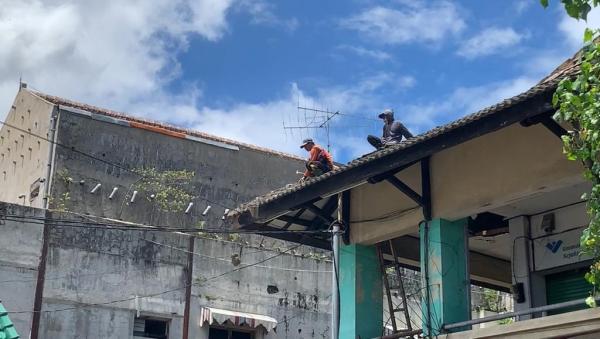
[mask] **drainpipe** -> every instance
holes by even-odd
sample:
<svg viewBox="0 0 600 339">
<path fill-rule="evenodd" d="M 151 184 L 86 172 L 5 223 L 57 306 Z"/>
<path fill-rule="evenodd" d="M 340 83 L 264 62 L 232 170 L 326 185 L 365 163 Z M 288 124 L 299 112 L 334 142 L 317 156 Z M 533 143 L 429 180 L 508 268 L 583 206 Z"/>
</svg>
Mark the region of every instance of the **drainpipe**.
<svg viewBox="0 0 600 339">
<path fill-rule="evenodd" d="M 49 198 L 51 182 L 52 175 L 54 166 L 53 167 L 53 163 L 56 151 L 57 135 L 56 131 L 58 124 L 60 109 L 59 105 L 56 105 L 52 116 L 50 122 L 50 128 L 48 138 L 51 142 L 49 149 L 49 155 L 48 159 L 46 175 L 44 184 L 43 201 L 43 208 L 48 210 L 49 204 Z"/>
<path fill-rule="evenodd" d="M 332 236 L 333 240 L 332 242 L 333 258 L 334 268 L 332 276 L 332 339 L 338 339 L 339 321 L 339 304 L 338 277 L 339 255 L 339 233 L 340 229 L 339 225 L 335 223 L 332 228 Z"/>
<path fill-rule="evenodd" d="M 332 339 L 338 339 L 339 327 L 339 269 L 338 271 L 339 263 L 339 252 L 340 230 L 340 225 L 342 221 L 342 213 L 341 209 L 342 203 L 342 194 L 338 194 L 338 210 L 337 221 L 332 224 L 332 249 L 333 261 L 332 286 L 332 316 L 331 321 L 332 335 Z"/>
</svg>

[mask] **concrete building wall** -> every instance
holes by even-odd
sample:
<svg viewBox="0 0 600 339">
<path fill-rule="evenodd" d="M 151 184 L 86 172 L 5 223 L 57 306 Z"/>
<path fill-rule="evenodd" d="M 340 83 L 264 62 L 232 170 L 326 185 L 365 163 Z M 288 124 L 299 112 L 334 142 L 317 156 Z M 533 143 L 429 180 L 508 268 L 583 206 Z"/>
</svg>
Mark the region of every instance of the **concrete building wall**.
<svg viewBox="0 0 600 339">
<path fill-rule="evenodd" d="M 205 227 L 218 227 L 223 224 L 221 218 L 227 208 L 233 209 L 239 204 L 272 189 L 295 181 L 296 171 L 302 169 L 303 164 L 300 160 L 239 146 L 237 150 L 191 140 L 174 137 L 116 123 L 98 120 L 62 109 L 60 113 L 60 123 L 58 127 L 58 140 L 63 144 L 76 147 L 81 152 L 92 155 L 102 160 L 96 160 L 67 149 L 58 149 L 56 157 L 53 195 L 54 201 L 59 201 L 65 192 L 69 192 L 69 200 L 65 202 L 67 209 L 95 215 L 157 225 L 168 225 L 172 227 L 193 226 L 205 221 Z M 120 165 L 125 169 L 137 170 L 147 168 L 154 168 L 159 171 L 174 170 L 194 171 L 195 175 L 185 188 L 194 194 L 193 206 L 188 213 L 162 211 L 147 197 L 158 192 L 140 192 L 133 204 L 129 203 L 132 192 L 131 185 L 139 180 L 140 176 L 102 161 Z M 209 204 L 212 208 L 206 217 L 201 215 Z M 102 185 L 95 194 L 89 193 L 98 183 Z M 118 190 L 112 199 L 107 198 L 115 186 Z M 64 176 L 74 179 L 72 184 L 65 184 Z"/>
<path fill-rule="evenodd" d="M 277 331 L 266 334 L 264 338 L 287 338 L 291 339 L 310 338 L 330 338 L 330 318 L 328 313 L 331 308 L 331 262 L 305 258 L 295 252 L 259 251 L 242 247 L 238 244 L 230 242 L 219 242 L 208 239 L 196 239 L 195 252 L 206 259 L 194 261 L 194 287 L 192 291 L 191 338 L 201 338 L 207 327 L 200 323 L 199 312 L 202 307 L 212 307 L 258 314 L 268 315 L 278 320 Z M 231 258 L 236 253 L 242 261 L 239 265 L 233 266 Z M 255 266 L 251 269 L 242 269 L 247 265 L 262 261 L 273 256 L 273 258 Z"/>
<path fill-rule="evenodd" d="M 584 228 L 590 220 L 586 212 L 585 202 L 573 205 L 554 209 L 531 217 L 523 216 L 512 219 L 509 223 L 510 237 L 515 246 L 512 252 L 513 270 L 513 283 L 522 283 L 524 287 L 525 302 L 514 304 L 515 311 L 546 305 L 546 288 L 545 279 L 546 275 L 589 265 L 590 257 L 579 256 L 579 239 Z M 545 214 L 554 214 L 555 229 L 549 232 L 543 231 L 542 220 Z M 558 249 L 554 251 L 545 245 L 559 240 Z M 520 316 L 521 320 L 530 319 L 531 315 Z M 568 255 L 572 252 L 576 255 Z"/>
<path fill-rule="evenodd" d="M 70 213 L 49 213 L 48 247 L 40 333 L 40 338 L 103 338 L 107 337 L 132 338 L 135 315 L 169 320 L 169 338 L 182 338 L 189 235 L 180 233 L 110 229 L 89 226 L 88 219 Z M 257 338 L 329 338 L 331 262 L 304 257 L 296 251 L 281 253 L 287 249 L 267 250 L 229 241 L 197 238 L 194 249 L 190 325 L 190 339 L 207 337 L 208 325 L 199 323 L 201 307 L 211 307 L 270 316 L 278 319 L 277 329 L 268 333 L 257 328 Z M 42 244 L 42 226 L 37 221 L 29 219 L 18 223 L 6 220 L 0 240 L 0 251 L 2 263 L 0 267 L 0 298 L 9 311 L 32 311 L 36 275 L 28 272 L 36 272 Z M 10 314 L 20 334 L 25 337 L 30 331 L 32 313 Z M 2 203 L 4 215 L 12 216 L 26 213 L 30 216 L 43 217 L 43 210 L 25 208 Z M 231 259 L 236 254 L 241 262 L 235 266 Z M 263 261 L 249 268 L 244 266 Z"/>
<path fill-rule="evenodd" d="M 50 205 L 56 209 L 147 224 L 175 227 L 220 228 L 225 208 L 233 208 L 242 202 L 273 189 L 295 181 L 304 164 L 299 159 L 235 143 L 230 144 L 201 139 L 189 140 L 134 127 L 126 121 L 62 106 L 58 112 L 57 142 L 67 147 L 56 147 L 52 165 Z M 188 236 L 179 234 L 69 227 L 54 225 L 50 232 L 43 300 L 43 312 L 40 327 L 40 337 L 83 338 L 104 337 L 131 337 L 135 314 L 170 319 L 170 338 L 181 338 L 183 332 Z M 201 307 L 208 306 L 230 310 L 268 315 L 282 321 L 275 332 L 257 333 L 268 338 L 329 337 L 330 278 L 331 263 L 303 257 L 299 253 L 310 254 L 311 249 L 300 248 L 295 255 L 283 254 L 262 264 L 274 268 L 255 267 L 232 273 L 231 254 L 241 254 L 243 264 L 258 261 L 294 245 L 282 241 L 252 235 L 234 236 L 221 235 L 208 239 L 197 240 L 194 259 L 194 282 L 212 274 L 227 273 L 211 286 L 195 286 L 192 295 L 190 339 L 207 335 L 208 327 L 195 325 Z M 186 170 L 196 174 L 184 188 L 193 195 L 191 213 L 163 211 L 148 196 L 157 193 L 140 190 L 134 203 L 129 201 L 140 177 L 131 170 L 154 168 L 159 171 Z M 29 182 L 12 180 L 8 184 L 14 192 L 29 189 Z M 21 90 L 42 105 L 51 112 L 53 106 L 29 92 Z M 83 220 L 70 213 L 58 214 L 54 212 L 52 218 Z M 176 291 L 162 295 L 135 299 L 136 295 L 141 296 L 172 289 Z M 270 283 L 278 287 L 278 292 L 270 294 L 267 289 Z M 24 158 L 24 168 L 35 165 Z M 211 208 L 207 216 L 201 215 L 209 204 Z M 114 187 L 118 188 L 113 198 L 108 198 Z M 43 112 L 40 108 L 33 108 L 31 114 Z M 17 97 L 16 111 L 22 110 Z M 102 185 L 94 192 L 90 191 L 98 184 Z M 214 261 L 215 256 L 226 259 Z M 125 299 L 120 302 L 105 302 Z"/>
<path fill-rule="evenodd" d="M 20 90 L 5 120 L 10 126 L 3 124 L 0 129 L 0 187 L 0 201 L 16 203 L 27 206 L 43 207 L 43 195 L 45 183 L 39 180 L 45 178 L 52 144 L 43 139 L 48 139 L 50 134 L 51 117 L 54 106 L 26 90 Z M 37 188 L 38 195 L 30 193 Z M 19 198 L 22 194 L 26 197 Z"/>
<path fill-rule="evenodd" d="M 43 218 L 45 214 L 43 210 L 8 204 L 0 203 L 0 299 L 6 309 L 10 312 L 24 311 L 25 313 L 18 313 L 10 314 L 11 319 L 21 337 L 27 338 L 31 330 L 32 313 L 27 313 L 33 309 L 34 298 L 40 253 L 41 253 L 43 225 L 24 221 L 21 217 L 28 217 Z"/>
</svg>

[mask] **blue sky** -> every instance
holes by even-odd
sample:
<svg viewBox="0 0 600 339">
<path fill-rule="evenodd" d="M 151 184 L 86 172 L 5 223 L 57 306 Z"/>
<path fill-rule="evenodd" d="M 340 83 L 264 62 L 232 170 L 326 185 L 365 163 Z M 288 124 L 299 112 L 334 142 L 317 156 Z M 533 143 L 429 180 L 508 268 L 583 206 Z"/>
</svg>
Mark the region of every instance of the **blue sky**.
<svg viewBox="0 0 600 339">
<path fill-rule="evenodd" d="M 567 17 L 556 1 L 545 11 L 537 0 L 439 1 L 398 0 L 394 1 L 351 0 L 347 1 L 186 0 L 127 1 L 107 0 L 101 4 L 92 0 L 4 0 L 0 20 L 2 51 L 0 55 L 0 104 L 9 109 L 20 75 L 32 87 L 41 91 L 191 128 L 234 139 L 305 156 L 297 146 L 303 137 L 311 136 L 326 145 L 325 129 L 284 131 L 283 126 L 304 126 L 320 119 L 312 113 L 298 110 L 297 105 L 342 112 L 330 121 L 330 143 L 336 160 L 345 162 L 370 150 L 364 138 L 368 134 L 380 134 L 376 113 L 391 107 L 413 132 L 420 133 L 528 89 L 578 48 L 583 25 Z M 596 11 L 590 15 L 590 24 L 597 27 L 600 22 L 600 14 Z"/>
</svg>

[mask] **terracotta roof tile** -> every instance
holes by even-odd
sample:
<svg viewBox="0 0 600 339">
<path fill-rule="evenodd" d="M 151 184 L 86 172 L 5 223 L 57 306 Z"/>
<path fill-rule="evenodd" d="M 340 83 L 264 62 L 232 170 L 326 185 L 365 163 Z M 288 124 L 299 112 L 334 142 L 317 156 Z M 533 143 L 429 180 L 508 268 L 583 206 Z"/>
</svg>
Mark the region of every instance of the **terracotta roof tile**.
<svg viewBox="0 0 600 339">
<path fill-rule="evenodd" d="M 303 160 L 300 157 L 290 154 L 237 141 L 190 129 L 183 128 L 160 122 L 131 116 L 123 113 L 82 103 L 59 97 L 50 95 L 36 91 L 28 90 L 32 93 L 56 105 L 62 105 L 98 114 L 128 121 L 137 124 L 161 128 L 176 133 L 181 133 L 223 143 L 234 145 L 248 149 L 263 152 L 282 157 L 290 158 L 296 160 Z"/>
</svg>

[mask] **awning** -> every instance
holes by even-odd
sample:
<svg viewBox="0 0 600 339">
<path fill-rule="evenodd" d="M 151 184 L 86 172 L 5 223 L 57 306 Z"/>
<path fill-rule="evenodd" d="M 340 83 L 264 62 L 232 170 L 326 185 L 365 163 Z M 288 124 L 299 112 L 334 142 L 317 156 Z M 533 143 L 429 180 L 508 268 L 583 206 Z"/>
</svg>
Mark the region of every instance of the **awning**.
<svg viewBox="0 0 600 339">
<path fill-rule="evenodd" d="M 226 323 L 228 321 L 237 326 L 243 326 L 243 325 L 255 328 L 260 325 L 264 327 L 268 332 L 274 329 L 278 323 L 276 319 L 268 316 L 221 309 L 208 307 L 202 307 L 201 311 L 200 320 L 201 327 L 207 321 L 209 325 L 213 324 L 217 324 L 221 325 Z"/>
</svg>

